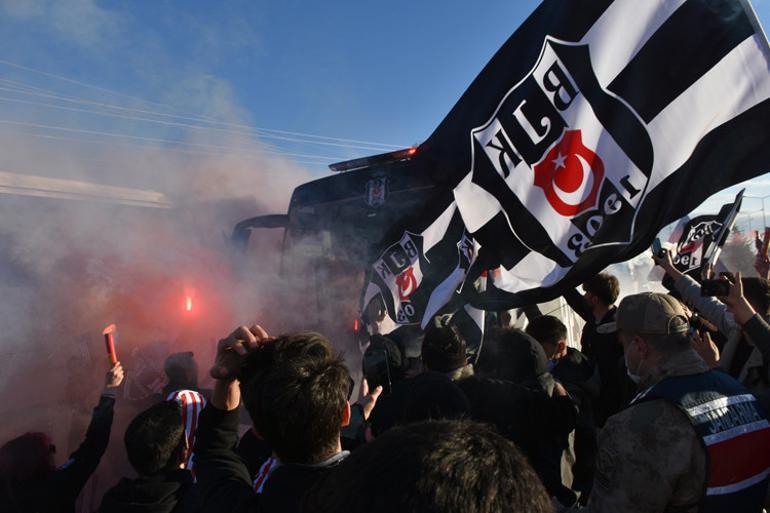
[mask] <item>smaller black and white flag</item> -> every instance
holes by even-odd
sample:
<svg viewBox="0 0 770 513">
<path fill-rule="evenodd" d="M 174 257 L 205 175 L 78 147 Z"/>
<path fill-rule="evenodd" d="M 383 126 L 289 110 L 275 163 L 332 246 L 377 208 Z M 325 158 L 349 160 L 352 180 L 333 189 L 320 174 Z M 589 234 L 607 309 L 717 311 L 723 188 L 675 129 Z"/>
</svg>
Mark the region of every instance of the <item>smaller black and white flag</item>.
<svg viewBox="0 0 770 513">
<path fill-rule="evenodd" d="M 715 242 L 714 238 L 719 232 L 723 225 L 725 220 L 732 208 L 732 204 L 723 205 L 718 214 L 698 216 L 687 220 L 682 227 L 681 234 L 676 243 L 672 260 L 675 266 L 680 272 L 695 277 L 699 277 L 701 272 L 701 266 L 710 247 Z"/>
<path fill-rule="evenodd" d="M 362 300 L 363 309 L 379 296 L 389 317 L 396 326 L 419 325 L 424 328 L 439 311 L 452 300 L 463 283 L 468 270 L 476 257 L 478 245 L 469 237 L 455 203 L 451 201 L 436 218 L 425 214 L 421 219 L 434 220 L 422 230 L 414 229 L 417 224 L 406 223 L 413 230 L 403 229 L 395 243 L 391 243 L 383 249 L 370 268 L 369 277 Z M 386 236 L 386 241 L 395 239 Z"/>
<path fill-rule="evenodd" d="M 476 354 L 481 344 L 484 330 L 484 311 L 465 305 L 459 293 L 465 282 L 468 270 L 475 261 L 479 245 L 469 236 L 455 203 L 448 196 L 446 208 L 441 209 L 441 199 L 427 210 L 440 211 L 438 217 L 425 211 L 416 219 L 403 224 L 412 230 L 402 228 L 383 240 L 390 241 L 398 237 L 397 242 L 389 244 L 384 248 L 371 266 L 361 303 L 364 321 L 370 333 L 387 334 L 403 326 L 418 325 L 424 329 L 434 316 L 447 312 L 454 312 L 452 321 L 466 341 L 469 353 Z M 484 278 L 478 278 L 477 283 L 468 286 L 483 286 Z M 435 220 L 423 228 L 420 220 Z M 380 312 L 379 318 L 372 318 L 371 312 Z M 380 308 L 372 308 L 373 303 Z"/>
</svg>

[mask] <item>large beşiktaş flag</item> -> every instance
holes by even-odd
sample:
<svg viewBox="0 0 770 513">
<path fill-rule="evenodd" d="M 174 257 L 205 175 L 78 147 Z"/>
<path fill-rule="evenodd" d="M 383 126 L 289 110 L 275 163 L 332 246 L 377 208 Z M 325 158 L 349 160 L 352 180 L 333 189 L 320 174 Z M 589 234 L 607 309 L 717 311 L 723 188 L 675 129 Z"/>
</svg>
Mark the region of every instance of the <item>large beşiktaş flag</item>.
<svg viewBox="0 0 770 513">
<path fill-rule="evenodd" d="M 770 168 L 770 48 L 748 2 L 737 0 L 545 0 L 501 48 L 418 152 L 427 154 L 453 192 L 452 223 L 463 223 L 441 236 L 440 218 L 426 218 L 423 224 L 434 228 L 432 237 L 442 239 L 444 249 L 472 244 L 476 248 L 467 274 L 461 265 L 447 266 L 436 256 L 438 243 L 430 246 L 435 256 L 424 260 L 420 253 L 412 261 L 421 263 L 419 273 L 394 265 L 395 275 L 370 281 L 363 301 L 381 293 L 396 324 L 425 323 L 438 302 L 435 284 L 443 284 L 442 298 L 460 290 L 474 306 L 497 311 L 552 299 L 614 262 L 624 261 L 645 250 L 662 227 L 689 212 L 716 191 L 758 175 Z M 501 268 L 493 284 L 481 293 L 467 284 L 485 270 Z M 404 271 L 415 278 L 404 281 Z"/>
</svg>

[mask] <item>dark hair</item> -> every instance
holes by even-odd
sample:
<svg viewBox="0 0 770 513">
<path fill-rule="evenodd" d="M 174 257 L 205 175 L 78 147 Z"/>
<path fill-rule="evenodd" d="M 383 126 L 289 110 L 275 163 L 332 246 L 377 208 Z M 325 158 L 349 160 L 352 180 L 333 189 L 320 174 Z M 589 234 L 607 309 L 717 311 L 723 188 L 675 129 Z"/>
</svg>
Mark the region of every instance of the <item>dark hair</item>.
<svg viewBox="0 0 770 513">
<path fill-rule="evenodd" d="M 520 330 L 513 328 L 504 328 L 497 331 L 484 342 L 484 348 L 476 365 L 479 374 L 485 377 L 504 380 L 518 383 L 533 382 L 547 372 L 547 358 L 541 345 L 534 338 Z"/>
<path fill-rule="evenodd" d="M 542 344 L 547 344 L 555 346 L 561 341 L 566 339 L 567 335 L 567 329 L 560 319 L 554 316 L 548 315 L 544 315 L 536 318 L 531 321 L 526 328 L 526 333 Z"/>
<path fill-rule="evenodd" d="M 174 469 L 181 461 L 185 448 L 185 436 L 184 425 L 180 408 L 176 402 L 170 401 L 162 401 L 139 413 L 131 422 L 125 432 L 124 441 L 129 462 L 138 474 L 148 476 L 160 474 Z"/>
<path fill-rule="evenodd" d="M 532 468 L 513 443 L 505 439 L 490 428 L 474 422 L 442 420 L 418 423 L 393 429 L 356 451 L 315 485 L 305 498 L 302 510 L 307 512 L 386 513 L 397 512 L 488 513 L 506 511 L 513 513 L 544 513 L 552 511 L 550 498 Z"/>
<path fill-rule="evenodd" d="M 468 362 L 465 342 L 454 327 L 437 320 L 437 324 L 432 324 L 426 329 L 422 344 L 421 355 L 424 366 L 428 369 L 439 372 L 449 372 L 465 366 Z"/>
<path fill-rule="evenodd" d="M 191 389 L 197 387 L 197 380 L 198 366 L 192 351 L 171 353 L 164 362 L 164 372 L 170 381 L 181 384 L 187 389 Z"/>
<path fill-rule="evenodd" d="M 458 419 L 471 416 L 471 407 L 468 399 L 456 383 L 445 375 L 435 372 L 425 372 L 413 380 L 412 386 L 406 396 L 402 413 L 401 423 L 406 424 L 427 420 L 450 419 Z"/>
<path fill-rule="evenodd" d="M 43 432 L 28 432 L 9 441 L 0 448 L 0 479 L 5 479 L 19 483 L 38 480 L 54 470 L 50 455 L 54 450 L 50 438 Z"/>
<path fill-rule="evenodd" d="M 46 434 L 41 432 L 28 432 L 5 443 L 0 449 L 0 510 L 9 512 L 14 511 L 19 513 L 39 509 L 39 485 L 55 470 L 52 460 L 51 454 L 55 452 L 55 448 Z"/>
<path fill-rule="evenodd" d="M 312 331 L 282 336 L 250 353 L 240 377 L 244 404 L 250 415 L 255 428 L 282 461 L 289 463 L 310 464 L 317 463 L 333 454 L 339 440 L 341 426 L 349 391 L 350 375 L 341 358 L 332 354 L 330 342 L 322 335 Z"/>
<path fill-rule="evenodd" d="M 756 277 L 747 277 L 741 279 L 744 295 L 749 302 L 758 312 L 762 317 L 767 316 L 770 312 L 770 281 L 764 278 Z"/>
<path fill-rule="evenodd" d="M 583 282 L 583 289 L 587 292 L 589 292 L 595 296 L 607 306 L 613 305 L 619 296 L 619 281 L 615 276 L 608 273 L 600 273 Z"/>
</svg>

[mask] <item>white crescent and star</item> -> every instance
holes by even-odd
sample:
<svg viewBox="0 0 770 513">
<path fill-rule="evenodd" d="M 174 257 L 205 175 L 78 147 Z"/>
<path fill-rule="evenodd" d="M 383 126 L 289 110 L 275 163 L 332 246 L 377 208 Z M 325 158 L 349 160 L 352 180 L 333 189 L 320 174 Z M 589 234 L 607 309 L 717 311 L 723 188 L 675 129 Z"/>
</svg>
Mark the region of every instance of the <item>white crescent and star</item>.
<svg viewBox="0 0 770 513">
<path fill-rule="evenodd" d="M 551 160 L 554 165 L 556 170 L 563 168 L 567 167 L 566 166 L 565 162 L 567 158 L 567 156 L 559 152 L 556 158 L 557 159 Z"/>
<path fill-rule="evenodd" d="M 553 184 L 553 190 L 561 201 L 569 205 L 578 205 L 584 201 L 592 189 L 594 184 L 594 174 L 588 161 L 581 154 L 575 154 L 582 167 L 582 180 L 580 186 L 573 192 L 569 193 L 564 191 L 557 186 L 555 182 Z M 559 166 L 566 167 L 565 162 L 567 157 L 560 154 L 552 161 L 558 170 Z"/>
</svg>

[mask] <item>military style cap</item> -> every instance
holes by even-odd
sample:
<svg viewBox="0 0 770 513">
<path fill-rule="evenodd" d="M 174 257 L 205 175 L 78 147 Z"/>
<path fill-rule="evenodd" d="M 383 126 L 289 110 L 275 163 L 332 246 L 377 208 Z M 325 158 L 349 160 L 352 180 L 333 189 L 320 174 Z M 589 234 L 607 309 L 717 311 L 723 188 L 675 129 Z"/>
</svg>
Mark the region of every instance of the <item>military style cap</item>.
<svg viewBox="0 0 770 513">
<path fill-rule="evenodd" d="M 684 333 L 688 331 L 689 325 L 685 310 L 677 300 L 666 294 L 648 292 L 626 296 L 619 305 L 616 317 L 618 329 L 634 334 L 661 335 Z"/>
</svg>

